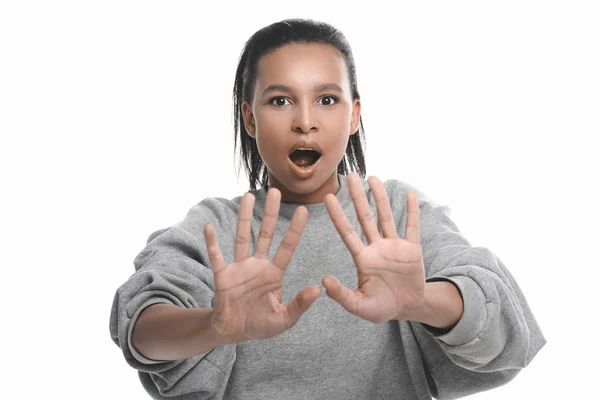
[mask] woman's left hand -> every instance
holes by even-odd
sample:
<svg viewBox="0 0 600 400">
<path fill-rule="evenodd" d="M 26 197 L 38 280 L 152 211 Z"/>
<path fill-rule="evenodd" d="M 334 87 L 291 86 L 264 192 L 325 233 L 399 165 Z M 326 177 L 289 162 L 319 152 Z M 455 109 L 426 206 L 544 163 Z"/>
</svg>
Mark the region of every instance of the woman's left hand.
<svg viewBox="0 0 600 400">
<path fill-rule="evenodd" d="M 339 280 L 331 275 L 325 276 L 322 281 L 328 295 L 348 311 L 357 316 L 375 323 L 387 321 L 391 319 L 407 320 L 420 313 L 424 305 L 425 285 L 425 273 L 419 235 L 419 207 L 416 192 L 410 190 L 407 194 L 407 222 L 405 239 L 400 238 L 397 233 L 389 201 L 382 183 L 377 177 L 369 177 L 368 182 L 374 194 L 380 227 L 384 237 L 380 235 L 359 177 L 355 172 L 347 176 L 350 194 L 353 200 L 357 217 L 368 242 L 366 246 L 350 223 L 334 194 L 328 194 L 324 199 L 328 212 L 340 236 L 350 251 L 357 268 L 358 278 L 358 288 L 354 291 L 342 285 Z"/>
</svg>

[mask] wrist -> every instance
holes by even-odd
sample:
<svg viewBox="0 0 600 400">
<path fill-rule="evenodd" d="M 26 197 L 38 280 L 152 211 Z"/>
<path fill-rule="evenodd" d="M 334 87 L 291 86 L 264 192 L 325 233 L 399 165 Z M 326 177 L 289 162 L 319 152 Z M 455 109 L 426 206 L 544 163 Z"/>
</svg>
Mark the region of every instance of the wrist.
<svg viewBox="0 0 600 400">
<path fill-rule="evenodd" d="M 424 301 L 422 306 L 414 311 L 408 319 L 441 329 L 449 329 L 456 325 L 462 316 L 464 308 L 462 297 L 457 287 L 452 283 L 448 281 L 437 281 L 433 282 L 425 282 L 425 288 Z"/>
<path fill-rule="evenodd" d="M 220 329 L 214 318 L 214 308 L 210 308 L 210 313 L 207 317 L 208 321 L 208 329 L 211 340 L 217 347 L 228 345 L 240 343 L 248 340 L 248 338 L 231 335 L 231 334 Z"/>
</svg>

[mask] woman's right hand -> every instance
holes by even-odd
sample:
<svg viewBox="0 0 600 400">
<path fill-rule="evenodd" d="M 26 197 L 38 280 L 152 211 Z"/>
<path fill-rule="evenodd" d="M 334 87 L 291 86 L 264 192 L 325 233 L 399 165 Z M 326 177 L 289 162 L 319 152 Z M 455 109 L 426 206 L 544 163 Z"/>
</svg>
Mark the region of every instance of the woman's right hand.
<svg viewBox="0 0 600 400">
<path fill-rule="evenodd" d="M 232 342 L 237 343 L 249 340 L 269 338 L 284 332 L 294 326 L 302 315 L 322 293 L 319 286 L 311 285 L 301 290 L 289 304 L 282 304 L 282 291 L 284 274 L 296 248 L 306 223 L 308 212 L 305 206 L 299 206 L 295 211 L 288 230 L 272 260 L 268 260 L 268 253 L 274 234 L 279 211 L 281 194 L 278 189 L 272 188 L 268 191 L 263 217 L 254 255 L 249 257 L 252 214 L 256 198 L 249 192 L 242 197 L 238 216 L 234 262 L 228 265 L 224 261 L 213 226 L 205 223 L 204 230 L 210 261 L 214 276 L 215 290 L 211 322 L 217 335 L 225 335 Z"/>
</svg>

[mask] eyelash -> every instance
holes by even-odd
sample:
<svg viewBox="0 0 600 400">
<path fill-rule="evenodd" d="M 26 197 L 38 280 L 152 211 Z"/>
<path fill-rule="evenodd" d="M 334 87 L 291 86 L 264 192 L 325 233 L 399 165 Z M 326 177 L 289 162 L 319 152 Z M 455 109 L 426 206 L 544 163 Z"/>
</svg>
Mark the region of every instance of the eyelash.
<svg viewBox="0 0 600 400">
<path fill-rule="evenodd" d="M 321 98 L 321 99 L 328 98 L 330 98 L 334 100 L 334 102 L 333 104 L 325 105 L 328 107 L 338 103 L 339 101 L 340 100 L 336 97 L 331 95 L 327 95 L 322 97 Z M 283 107 L 283 105 L 279 105 L 273 104 L 273 102 L 274 100 L 282 98 L 287 100 L 288 99 L 283 96 L 278 96 L 274 97 L 269 100 L 269 104 L 270 104 L 276 107 Z"/>
</svg>

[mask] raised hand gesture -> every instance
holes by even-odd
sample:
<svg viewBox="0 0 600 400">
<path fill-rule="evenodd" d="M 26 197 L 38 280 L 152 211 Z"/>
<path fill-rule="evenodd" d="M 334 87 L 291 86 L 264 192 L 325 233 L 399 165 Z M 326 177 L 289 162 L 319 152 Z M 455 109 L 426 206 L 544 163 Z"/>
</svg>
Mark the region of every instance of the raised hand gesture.
<svg viewBox="0 0 600 400">
<path fill-rule="evenodd" d="M 303 289 L 289 304 L 282 304 L 282 291 L 284 274 L 298 244 L 306 222 L 308 212 L 306 207 L 299 206 L 293 216 L 289 228 L 272 260 L 268 260 L 268 253 L 274 234 L 280 206 L 281 193 L 278 189 L 270 188 L 267 194 L 264 215 L 254 255 L 249 257 L 252 212 L 256 198 L 248 192 L 242 197 L 238 217 L 234 263 L 227 265 L 224 261 L 213 227 L 209 224 L 204 225 L 204 230 L 210 261 L 214 275 L 215 288 L 212 323 L 217 334 L 227 336 L 235 343 L 255 339 L 266 339 L 281 333 L 294 326 L 302 315 L 322 293 L 319 286 L 311 285 Z"/>
<path fill-rule="evenodd" d="M 375 177 L 370 177 L 368 181 L 375 198 L 379 222 L 384 237 L 381 237 L 367 200 L 359 176 L 355 173 L 346 176 L 357 217 L 368 242 L 366 246 L 350 223 L 336 197 L 329 193 L 324 199 L 329 214 L 340 236 L 349 250 L 356 265 L 358 277 L 358 289 L 352 290 L 343 286 L 337 278 L 329 275 L 323 278 L 322 282 L 329 296 L 336 301 L 349 312 L 372 322 L 382 322 L 392 319 L 409 319 L 424 305 L 425 285 L 425 273 L 419 235 L 419 208 L 416 192 L 412 191 L 407 193 L 407 222 L 405 239 L 400 238 L 397 233 L 390 204 L 381 181 Z"/>
</svg>

